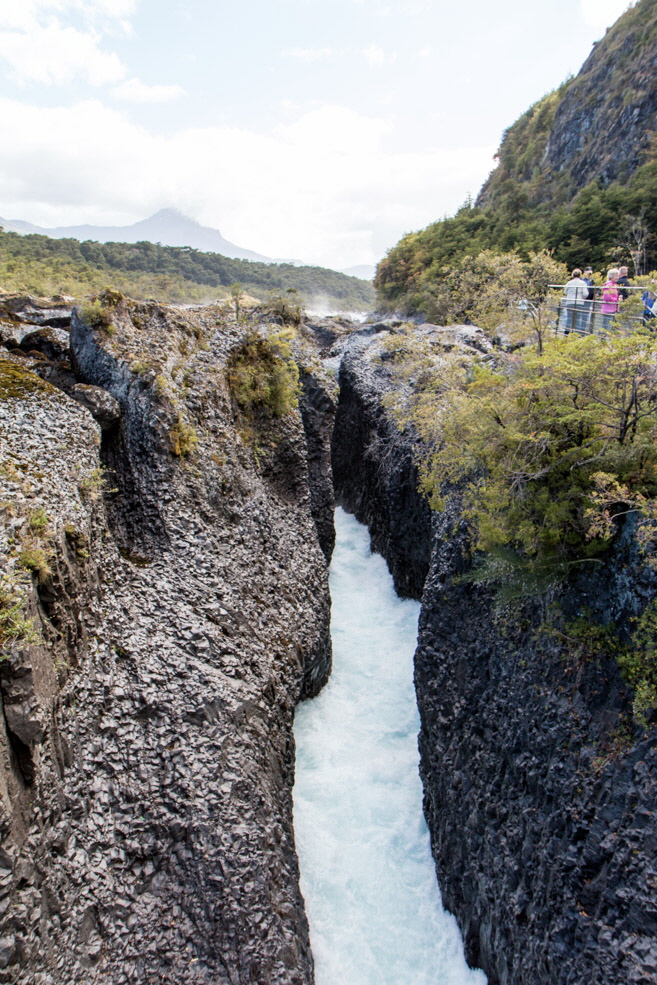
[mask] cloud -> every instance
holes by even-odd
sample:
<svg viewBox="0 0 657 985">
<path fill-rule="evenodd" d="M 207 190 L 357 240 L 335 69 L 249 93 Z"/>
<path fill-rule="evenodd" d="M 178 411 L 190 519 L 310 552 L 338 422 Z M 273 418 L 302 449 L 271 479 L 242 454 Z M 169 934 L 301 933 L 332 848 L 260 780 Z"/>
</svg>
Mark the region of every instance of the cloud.
<svg viewBox="0 0 657 985">
<path fill-rule="evenodd" d="M 610 26 L 633 4 L 627 0 L 580 0 L 580 10 L 582 18 L 586 24 L 601 30 Z"/>
<path fill-rule="evenodd" d="M 110 22 L 116 21 L 123 26 L 125 22 L 136 10 L 137 0 L 21 0 L 20 4 L 12 0 L 0 0 L 0 29 L 30 31 L 46 20 L 57 21 L 62 17 L 79 15 L 88 23 Z"/>
<path fill-rule="evenodd" d="M 115 97 L 122 100 L 138 103 L 156 103 L 169 102 L 186 94 L 184 89 L 177 85 L 148 85 L 135 78 L 130 78 L 112 90 Z"/>
<path fill-rule="evenodd" d="M 108 109 L 95 99 L 69 107 L 42 108 L 0 98 L 0 214 L 45 225 L 66 225 L 82 222 L 127 224 L 169 204 L 218 229 L 233 242 L 274 257 L 294 257 L 339 268 L 376 260 L 406 232 L 425 225 L 460 206 L 468 191 L 479 187 L 489 168 L 494 147 L 410 152 L 386 148 L 392 123 L 338 106 L 322 106 L 265 135 L 230 127 L 191 127 L 163 138 L 129 121 L 120 111 Z"/>
<path fill-rule="evenodd" d="M 0 31 L 0 57 L 6 60 L 15 79 L 22 83 L 28 82 L 64 84 L 79 76 L 83 77 L 92 85 L 97 86 L 120 81 L 126 74 L 125 69 L 117 55 L 100 50 L 97 37 L 70 27 L 53 25 L 26 33 L 14 31 Z"/>
<path fill-rule="evenodd" d="M 327 47 L 322 48 L 294 48 L 282 52 L 282 57 L 297 59 L 307 64 L 329 60 L 333 57 L 335 53 L 334 49 Z"/>
<path fill-rule="evenodd" d="M 386 60 L 385 51 L 377 45 L 373 43 L 363 50 L 363 54 L 369 66 L 372 67 L 380 66 L 384 64 Z"/>
</svg>

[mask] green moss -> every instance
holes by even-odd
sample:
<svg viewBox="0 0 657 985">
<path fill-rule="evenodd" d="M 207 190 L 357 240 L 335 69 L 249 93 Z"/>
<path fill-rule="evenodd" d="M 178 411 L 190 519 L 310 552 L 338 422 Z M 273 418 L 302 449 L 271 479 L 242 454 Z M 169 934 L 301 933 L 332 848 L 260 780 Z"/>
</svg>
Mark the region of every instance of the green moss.
<svg viewBox="0 0 657 985">
<path fill-rule="evenodd" d="M 8 360 L 0 359 L 0 400 L 22 399 L 35 393 L 45 393 L 54 395 L 59 392 L 48 383 L 29 370 Z"/>
</svg>

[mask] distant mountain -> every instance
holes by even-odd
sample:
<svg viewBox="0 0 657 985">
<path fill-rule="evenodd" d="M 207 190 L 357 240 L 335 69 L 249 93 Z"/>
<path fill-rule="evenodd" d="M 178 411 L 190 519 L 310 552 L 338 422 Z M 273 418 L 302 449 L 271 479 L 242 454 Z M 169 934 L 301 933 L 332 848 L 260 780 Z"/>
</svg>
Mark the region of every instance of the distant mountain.
<svg viewBox="0 0 657 985">
<path fill-rule="evenodd" d="M 218 230 L 204 226 L 173 208 L 165 208 L 150 217 L 127 226 L 100 226 L 84 225 L 65 227 L 43 228 L 21 220 L 7 220 L 0 218 L 0 224 L 5 230 L 25 234 L 40 234 L 55 238 L 71 238 L 81 241 L 90 240 L 103 243 L 110 242 L 135 243 L 143 241 L 176 247 L 191 247 L 200 251 L 217 253 L 230 258 L 271 263 L 271 258 L 235 245 L 224 238 Z"/>
<path fill-rule="evenodd" d="M 348 276 L 353 276 L 365 280 L 372 281 L 375 275 L 376 267 L 372 264 L 362 264 L 340 270 L 341 272 Z"/>
</svg>

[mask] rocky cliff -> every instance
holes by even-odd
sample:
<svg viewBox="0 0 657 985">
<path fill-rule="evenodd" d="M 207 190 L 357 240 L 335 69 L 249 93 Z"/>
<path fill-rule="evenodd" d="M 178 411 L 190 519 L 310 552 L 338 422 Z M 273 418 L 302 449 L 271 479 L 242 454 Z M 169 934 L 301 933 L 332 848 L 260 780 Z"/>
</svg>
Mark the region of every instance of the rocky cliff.
<svg viewBox="0 0 657 985">
<path fill-rule="evenodd" d="M 308 467 L 308 441 L 321 459 L 332 405 L 315 379 L 312 413 L 274 417 L 245 419 L 226 384 L 226 363 L 245 332 L 220 306 L 181 310 L 107 296 L 103 310 L 73 311 L 69 351 L 47 353 L 50 332 L 66 344 L 67 307 L 5 302 L 1 330 L 7 351 L 0 361 L 0 536 L 2 540 L 0 782 L 0 981 L 29 985 L 111 982 L 311 983 L 313 972 L 292 831 L 291 792 L 294 764 L 292 721 L 296 701 L 317 691 L 330 671 L 329 608 L 325 552 L 330 554 L 326 490 L 317 494 Z"/>
<path fill-rule="evenodd" d="M 613 657 L 603 646 L 582 647 L 574 654 L 563 637 L 546 629 L 544 604 L 558 602 L 572 613 L 603 611 L 618 624 L 642 608 L 655 591 L 655 576 L 639 559 L 629 531 L 596 579 L 571 584 L 568 594 L 515 608 L 499 606 L 488 590 L 459 578 L 470 566 L 467 530 L 454 497 L 444 512 L 430 517 L 414 488 L 413 435 L 398 432 L 384 406 L 393 385 L 379 338 L 355 341 L 343 362 L 334 443 L 344 449 L 347 438 L 355 445 L 352 467 L 335 467 L 337 496 L 372 526 L 374 544 L 398 566 L 400 538 L 407 547 L 403 566 L 414 571 L 414 591 L 423 596 L 416 664 L 416 685 L 422 724 L 420 744 L 426 815 L 445 905 L 456 914 L 464 935 L 469 962 L 486 970 L 490 985 L 609 985 L 620 982 L 654 982 L 657 978 L 657 930 L 655 840 L 657 745 L 654 727 L 645 731 L 631 726 L 630 696 Z M 455 345 L 454 337 L 440 341 L 441 331 L 434 344 Z M 411 590 L 408 577 L 399 586 Z"/>
<path fill-rule="evenodd" d="M 655 159 L 652 143 L 657 126 L 657 91 L 655 71 L 657 56 L 657 8 L 653 0 L 640 0 L 623 14 L 594 47 L 578 74 L 533 107 L 506 131 L 498 153 L 499 165 L 485 184 L 476 200 L 478 205 L 493 206 L 508 189 L 509 180 L 513 180 L 516 196 L 526 194 L 530 201 L 557 203 L 570 200 L 578 191 L 597 180 L 602 187 L 616 181 L 624 184 L 646 161 Z"/>
</svg>

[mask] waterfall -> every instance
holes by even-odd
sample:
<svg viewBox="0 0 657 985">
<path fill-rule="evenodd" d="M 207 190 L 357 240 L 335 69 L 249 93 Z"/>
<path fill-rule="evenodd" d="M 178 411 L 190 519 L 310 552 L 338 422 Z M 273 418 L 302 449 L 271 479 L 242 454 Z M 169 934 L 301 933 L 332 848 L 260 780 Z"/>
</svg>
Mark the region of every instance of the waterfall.
<svg viewBox="0 0 657 985">
<path fill-rule="evenodd" d="M 422 811 L 422 791 L 418 771 L 417 737 L 419 721 L 413 685 L 413 655 L 416 643 L 419 603 L 397 598 L 384 559 L 370 552 L 368 531 L 340 508 L 336 512 L 337 543 L 331 567 L 332 623 L 334 666 L 331 680 L 318 697 L 298 707 L 294 724 L 297 753 L 294 804 L 295 833 L 318 985 L 485 985 L 485 975 L 467 968 L 456 920 L 443 909 Z"/>
</svg>

